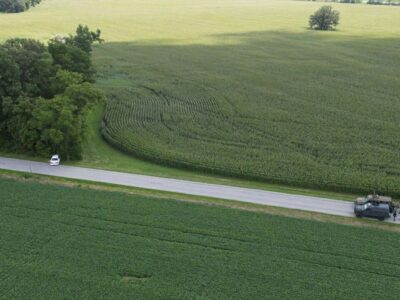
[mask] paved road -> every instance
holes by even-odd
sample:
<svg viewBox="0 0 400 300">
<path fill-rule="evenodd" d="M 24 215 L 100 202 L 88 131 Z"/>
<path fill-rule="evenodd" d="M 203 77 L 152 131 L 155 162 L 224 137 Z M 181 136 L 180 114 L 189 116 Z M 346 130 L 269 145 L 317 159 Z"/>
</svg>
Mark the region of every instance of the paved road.
<svg viewBox="0 0 400 300">
<path fill-rule="evenodd" d="M 349 202 L 316 197 L 272 192 L 260 190 L 221 185 L 203 183 L 181 180 L 157 177 L 93 169 L 68 166 L 51 167 L 48 163 L 44 163 L 0 157 L 0 169 L 27 172 L 38 174 L 100 182 L 156 190 L 219 198 L 259 204 L 328 214 L 349 217 L 354 217 L 353 212 L 353 204 Z"/>
</svg>

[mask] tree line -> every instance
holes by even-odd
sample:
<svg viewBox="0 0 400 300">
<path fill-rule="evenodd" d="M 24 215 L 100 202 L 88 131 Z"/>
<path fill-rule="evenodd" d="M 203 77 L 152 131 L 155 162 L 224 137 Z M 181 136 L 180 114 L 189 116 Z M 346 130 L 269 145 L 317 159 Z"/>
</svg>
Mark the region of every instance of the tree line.
<svg viewBox="0 0 400 300">
<path fill-rule="evenodd" d="M 75 34 L 67 37 L 56 36 L 46 45 L 37 40 L 16 38 L 8 40 L 0 46 L 0 135 L 2 142 L 2 147 L 14 151 L 43 156 L 58 153 L 65 159 L 80 159 L 82 154 L 81 145 L 85 130 L 88 111 L 93 104 L 103 101 L 104 97 L 102 93 L 93 86 L 95 75 L 95 71 L 91 59 L 92 44 L 96 42 L 102 42 L 100 30 L 93 32 L 86 26 L 79 25 Z"/>
<path fill-rule="evenodd" d="M 341 3 L 356 4 L 360 4 L 379 5 L 400 6 L 400 0 L 309 0 L 307 1 L 317 2 L 315 1 L 322 2 Z"/>
<path fill-rule="evenodd" d="M 30 7 L 35 6 L 41 2 L 43 0 L 0 0 L 0 12 L 13 13 L 17 13 L 25 11 L 29 9 Z"/>
</svg>

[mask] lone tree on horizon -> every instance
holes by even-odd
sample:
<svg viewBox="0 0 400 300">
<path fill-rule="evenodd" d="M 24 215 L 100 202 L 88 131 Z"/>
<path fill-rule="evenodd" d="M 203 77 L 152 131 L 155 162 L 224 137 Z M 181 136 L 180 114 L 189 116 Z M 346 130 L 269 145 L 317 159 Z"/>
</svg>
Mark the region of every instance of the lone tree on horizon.
<svg viewBox="0 0 400 300">
<path fill-rule="evenodd" d="M 339 12 L 335 10 L 330 6 L 323 6 L 318 10 L 315 13 L 309 17 L 309 25 L 311 29 L 320 30 L 334 30 L 335 27 L 339 24 L 340 14 Z"/>
</svg>

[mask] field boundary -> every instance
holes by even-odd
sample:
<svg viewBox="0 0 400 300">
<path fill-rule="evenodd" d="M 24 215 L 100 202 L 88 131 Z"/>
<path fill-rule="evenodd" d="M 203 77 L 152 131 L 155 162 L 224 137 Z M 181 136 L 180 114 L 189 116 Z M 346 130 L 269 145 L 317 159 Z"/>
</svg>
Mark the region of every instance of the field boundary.
<svg viewBox="0 0 400 300">
<path fill-rule="evenodd" d="M 0 169 L 18 171 L 36 174 L 53 176 L 66 178 L 77 179 L 135 187 L 153 190 L 208 197 L 265 205 L 295 209 L 307 211 L 354 218 L 353 209 L 353 203 L 346 201 L 335 200 L 324 198 L 289 194 L 244 188 L 179 180 L 117 172 L 94 169 L 67 166 L 51 167 L 49 164 L 23 160 L 4 158 L 0 158 Z"/>
<path fill-rule="evenodd" d="M 206 197 L 145 189 L 83 180 L 48 176 L 8 170 L 0 169 L 0 178 L 13 180 L 17 180 L 23 182 L 33 182 L 45 185 L 56 185 L 71 188 L 76 188 L 93 190 L 109 192 L 113 192 L 150 197 L 170 201 L 184 202 L 199 205 L 213 206 L 246 211 L 287 217 L 297 219 L 311 220 L 351 226 L 373 228 L 400 233 L 400 226 L 391 223 L 381 222 L 377 222 L 374 220 L 343 217 L 299 210 L 249 203 L 235 201 L 231 200 Z"/>
</svg>

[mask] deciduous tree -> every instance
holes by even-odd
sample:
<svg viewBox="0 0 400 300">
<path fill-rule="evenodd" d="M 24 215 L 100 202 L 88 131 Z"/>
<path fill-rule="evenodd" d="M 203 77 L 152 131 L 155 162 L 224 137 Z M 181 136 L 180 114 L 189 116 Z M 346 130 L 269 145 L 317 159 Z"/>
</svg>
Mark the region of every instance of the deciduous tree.
<svg viewBox="0 0 400 300">
<path fill-rule="evenodd" d="M 339 12 L 335 10 L 330 6 L 323 6 L 318 10 L 315 13 L 309 17 L 309 24 L 310 28 L 318 30 L 332 30 L 339 24 L 340 14 Z"/>
</svg>

